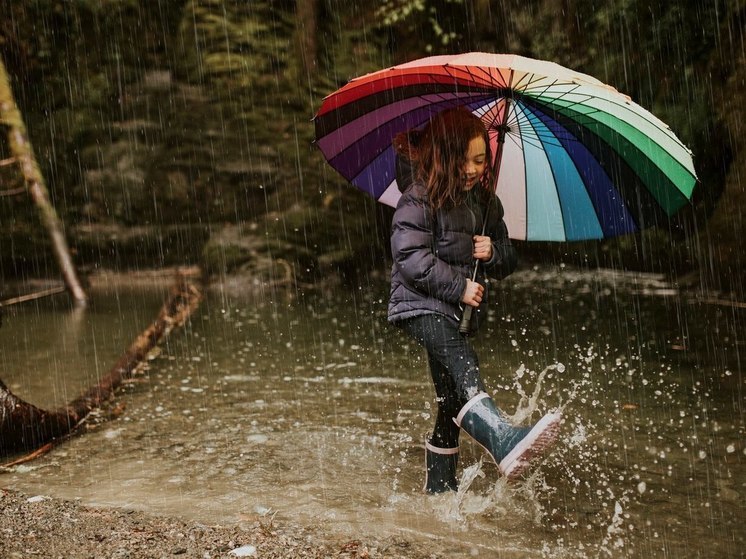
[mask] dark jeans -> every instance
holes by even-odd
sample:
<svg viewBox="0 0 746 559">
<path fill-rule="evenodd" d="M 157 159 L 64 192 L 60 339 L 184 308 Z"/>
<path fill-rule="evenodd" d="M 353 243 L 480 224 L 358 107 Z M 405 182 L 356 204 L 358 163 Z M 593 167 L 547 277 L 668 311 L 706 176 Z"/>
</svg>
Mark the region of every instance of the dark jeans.
<svg viewBox="0 0 746 559">
<path fill-rule="evenodd" d="M 438 314 L 427 314 L 401 321 L 397 324 L 412 337 L 415 341 L 426 349 L 431 373 L 437 397 L 438 411 L 433 434 L 429 443 L 442 448 L 453 448 L 458 446 L 459 430 L 453 420 L 466 402 L 480 392 L 485 390 L 479 371 L 478 358 L 467 338 L 458 333 L 458 326 L 448 319 Z"/>
</svg>

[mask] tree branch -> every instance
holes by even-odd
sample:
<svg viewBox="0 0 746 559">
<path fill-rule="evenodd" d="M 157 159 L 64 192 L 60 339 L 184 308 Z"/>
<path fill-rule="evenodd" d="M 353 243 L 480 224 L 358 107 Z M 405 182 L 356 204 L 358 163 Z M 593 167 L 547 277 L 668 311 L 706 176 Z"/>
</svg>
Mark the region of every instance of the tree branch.
<svg viewBox="0 0 746 559">
<path fill-rule="evenodd" d="M 153 323 L 136 338 L 104 378 L 66 406 L 57 410 L 49 411 L 38 408 L 15 396 L 0 379 L 0 455 L 7 455 L 15 452 L 34 451 L 74 432 L 84 419 L 94 410 L 101 407 L 124 381 L 129 380 L 151 350 L 157 346 L 174 328 L 183 324 L 198 306 L 201 299 L 201 293 L 197 287 L 180 277 Z"/>
</svg>

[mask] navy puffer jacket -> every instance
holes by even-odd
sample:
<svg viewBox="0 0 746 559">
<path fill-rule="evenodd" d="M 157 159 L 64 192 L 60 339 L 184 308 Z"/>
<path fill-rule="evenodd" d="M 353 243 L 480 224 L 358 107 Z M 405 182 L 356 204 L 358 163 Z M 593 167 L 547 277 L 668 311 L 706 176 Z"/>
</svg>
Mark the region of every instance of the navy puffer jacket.
<svg viewBox="0 0 746 559">
<path fill-rule="evenodd" d="M 483 208 L 475 207 L 476 193 L 470 193 L 472 203 L 465 202 L 454 208 L 440 209 L 433 214 L 424 185 L 414 180 L 403 193 L 398 203 L 392 222 L 391 244 L 393 260 L 388 316 L 389 322 L 395 323 L 404 319 L 430 313 L 439 313 L 458 323 L 462 313 L 461 298 L 465 290 L 467 277 L 471 278 L 473 270 L 473 236 L 482 234 Z M 503 218 L 504 210 L 496 195 L 489 210 L 484 234 L 492 238 L 493 249 L 490 261 L 480 264 L 476 280 L 484 286 L 484 273 L 501 279 L 512 273 L 517 264 L 516 252 L 509 239 Z M 476 329 L 487 303 L 486 296 L 473 315 L 472 330 Z"/>
</svg>

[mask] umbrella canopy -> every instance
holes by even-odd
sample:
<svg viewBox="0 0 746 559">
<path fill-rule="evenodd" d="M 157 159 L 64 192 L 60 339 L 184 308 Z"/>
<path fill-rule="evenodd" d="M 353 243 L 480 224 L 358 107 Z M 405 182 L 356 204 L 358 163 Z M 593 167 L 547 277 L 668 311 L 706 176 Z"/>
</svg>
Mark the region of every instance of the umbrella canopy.
<svg viewBox="0 0 746 559">
<path fill-rule="evenodd" d="M 399 132 L 424 126 L 434 114 L 451 107 L 464 106 L 482 118 L 490 134 L 495 168 L 500 170 L 495 187 L 505 209 L 505 220 L 512 238 L 521 240 L 568 241 L 605 238 L 628 233 L 663 222 L 688 202 L 697 181 L 691 153 L 665 124 L 621 93 L 594 78 L 556 64 L 513 55 L 472 53 L 457 55 L 427 57 L 357 78 L 325 98 L 314 119 L 317 145 L 331 165 L 350 182 L 383 203 L 395 206 L 400 194 L 395 179 L 395 154 L 391 142 Z M 505 133 L 503 145 L 497 146 L 501 127 Z"/>
</svg>

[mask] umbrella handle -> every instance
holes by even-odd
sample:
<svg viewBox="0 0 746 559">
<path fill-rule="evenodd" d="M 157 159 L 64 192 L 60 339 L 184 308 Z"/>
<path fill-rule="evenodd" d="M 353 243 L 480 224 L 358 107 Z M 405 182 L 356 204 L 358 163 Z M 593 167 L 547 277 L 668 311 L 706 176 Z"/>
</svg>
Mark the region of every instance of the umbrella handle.
<svg viewBox="0 0 746 559">
<path fill-rule="evenodd" d="M 471 328 L 471 320 L 474 307 L 467 305 L 462 314 L 459 324 L 459 333 L 466 336 L 470 334 Z M 473 273 L 472 274 L 472 281 L 476 281 L 477 274 L 479 265 L 479 260 L 475 260 Z"/>
<path fill-rule="evenodd" d="M 471 320 L 473 308 L 472 306 L 466 306 L 462 314 L 459 325 L 459 333 L 467 337 L 470 333 L 471 327 Z"/>
</svg>

